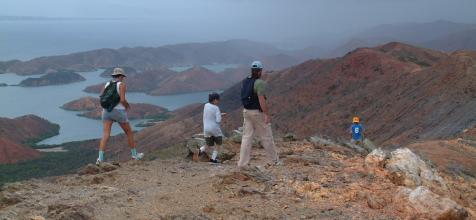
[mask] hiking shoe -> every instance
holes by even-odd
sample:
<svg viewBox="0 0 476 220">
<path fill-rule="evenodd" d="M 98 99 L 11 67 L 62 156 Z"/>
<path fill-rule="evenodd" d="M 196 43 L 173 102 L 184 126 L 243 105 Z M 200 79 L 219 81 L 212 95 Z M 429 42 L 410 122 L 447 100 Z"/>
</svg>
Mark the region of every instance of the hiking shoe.
<svg viewBox="0 0 476 220">
<path fill-rule="evenodd" d="M 283 166 L 284 164 L 282 160 L 279 160 L 275 162 L 274 165 L 275 166 Z"/>
<path fill-rule="evenodd" d="M 102 161 L 98 158 L 97 157 L 96 164 L 97 165 L 99 166 L 103 161 Z"/>
<path fill-rule="evenodd" d="M 137 161 L 142 159 L 144 157 L 144 153 L 137 153 L 137 155 L 132 157 L 132 159 Z"/>
<path fill-rule="evenodd" d="M 210 159 L 209 162 L 217 164 L 219 163 L 219 161 L 215 159 L 216 160 Z"/>
</svg>

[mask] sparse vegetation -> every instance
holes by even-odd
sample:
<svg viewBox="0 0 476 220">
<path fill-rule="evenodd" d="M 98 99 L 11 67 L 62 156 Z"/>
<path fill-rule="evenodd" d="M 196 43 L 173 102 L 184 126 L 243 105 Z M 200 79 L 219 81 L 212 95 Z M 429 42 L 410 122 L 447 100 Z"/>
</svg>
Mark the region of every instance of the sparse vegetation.
<svg viewBox="0 0 476 220">
<path fill-rule="evenodd" d="M 4 183 L 24 180 L 34 178 L 39 178 L 49 176 L 54 176 L 67 174 L 91 162 L 95 158 L 96 150 L 92 148 L 81 148 L 73 146 L 64 147 L 68 150 L 68 152 L 46 153 L 40 158 L 34 160 L 21 162 L 14 164 L 4 164 L 0 165 L 0 185 Z"/>
</svg>

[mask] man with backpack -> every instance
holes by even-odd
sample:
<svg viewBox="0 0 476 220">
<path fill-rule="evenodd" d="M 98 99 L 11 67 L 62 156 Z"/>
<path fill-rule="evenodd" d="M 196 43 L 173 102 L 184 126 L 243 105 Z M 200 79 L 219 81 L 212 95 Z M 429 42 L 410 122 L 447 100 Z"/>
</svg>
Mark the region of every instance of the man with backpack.
<svg viewBox="0 0 476 220">
<path fill-rule="evenodd" d="M 242 83 L 241 94 L 242 103 L 244 108 L 243 113 L 244 120 L 243 131 L 240 153 L 240 158 L 238 162 L 238 167 L 243 168 L 249 164 L 250 156 L 253 139 L 255 134 L 259 137 L 260 141 L 273 165 L 280 165 L 280 163 L 273 138 L 271 126 L 271 119 L 269 114 L 269 110 L 266 99 L 266 84 L 261 78 L 263 67 L 260 61 L 253 61 L 251 68 L 251 75 L 244 79 Z"/>
<path fill-rule="evenodd" d="M 132 129 L 129 123 L 126 111 L 130 109 L 130 106 L 126 99 L 126 85 L 124 81 L 126 76 L 124 70 L 121 68 L 114 68 L 112 75 L 112 80 L 106 84 L 100 96 L 100 103 L 103 108 L 102 114 L 103 126 L 104 127 L 103 136 L 100 142 L 99 153 L 96 163 L 98 165 L 104 161 L 104 152 L 109 139 L 113 122 L 118 122 L 121 128 L 123 129 L 127 136 L 129 147 L 130 145 L 132 159 L 139 160 L 143 158 L 144 154 L 137 152 Z"/>
</svg>

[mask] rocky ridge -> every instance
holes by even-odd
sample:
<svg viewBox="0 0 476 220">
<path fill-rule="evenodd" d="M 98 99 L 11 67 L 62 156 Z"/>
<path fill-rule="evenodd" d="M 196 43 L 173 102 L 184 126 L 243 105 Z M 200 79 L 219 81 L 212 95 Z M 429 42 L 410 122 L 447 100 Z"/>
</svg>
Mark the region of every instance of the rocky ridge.
<svg viewBox="0 0 476 220">
<path fill-rule="evenodd" d="M 304 141 L 278 142 L 281 157 L 284 162 L 283 166 L 267 166 L 264 151 L 258 147 L 253 150 L 252 163 L 250 167 L 244 170 L 236 170 L 237 155 L 239 145 L 229 141 L 225 141 L 224 155 L 233 155 L 227 158 L 221 157 L 224 162 L 219 165 L 191 162 L 189 145 L 159 150 L 151 155 L 169 155 L 169 160 L 156 159 L 152 161 L 105 164 L 99 167 L 92 165 L 86 167 L 77 174 L 9 184 L 3 187 L 0 193 L 0 216 L 5 219 L 149 219 L 239 219 L 243 218 L 260 219 L 266 218 L 319 219 L 346 219 L 350 218 L 369 219 L 467 219 L 475 216 L 475 179 L 463 181 L 447 174 L 427 167 L 428 173 L 443 180 L 447 188 L 430 189 L 426 182 L 410 186 L 397 182 L 391 177 L 392 169 L 385 164 L 390 164 L 396 153 L 391 152 L 381 165 L 366 164 L 367 158 L 359 153 L 331 140 L 313 137 L 313 141 Z M 415 164 L 399 171 L 403 176 L 412 178 L 412 169 L 424 168 L 425 164 Z M 413 153 L 404 149 L 397 149 L 405 152 L 406 156 L 413 157 Z M 194 141 L 200 141 L 200 137 L 195 137 Z M 426 178 L 420 174 L 418 178 Z"/>
</svg>

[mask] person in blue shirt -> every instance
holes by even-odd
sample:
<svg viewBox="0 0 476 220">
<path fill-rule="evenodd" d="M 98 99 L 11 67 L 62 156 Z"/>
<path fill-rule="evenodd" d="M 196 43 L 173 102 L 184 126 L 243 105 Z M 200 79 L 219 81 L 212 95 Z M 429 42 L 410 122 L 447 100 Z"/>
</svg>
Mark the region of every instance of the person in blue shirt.
<svg viewBox="0 0 476 220">
<path fill-rule="evenodd" d="M 358 117 L 354 117 L 353 119 L 353 123 L 351 127 L 351 135 L 352 133 L 351 143 L 358 144 L 362 144 L 363 138 L 363 127 L 360 123 L 360 118 Z"/>
</svg>

